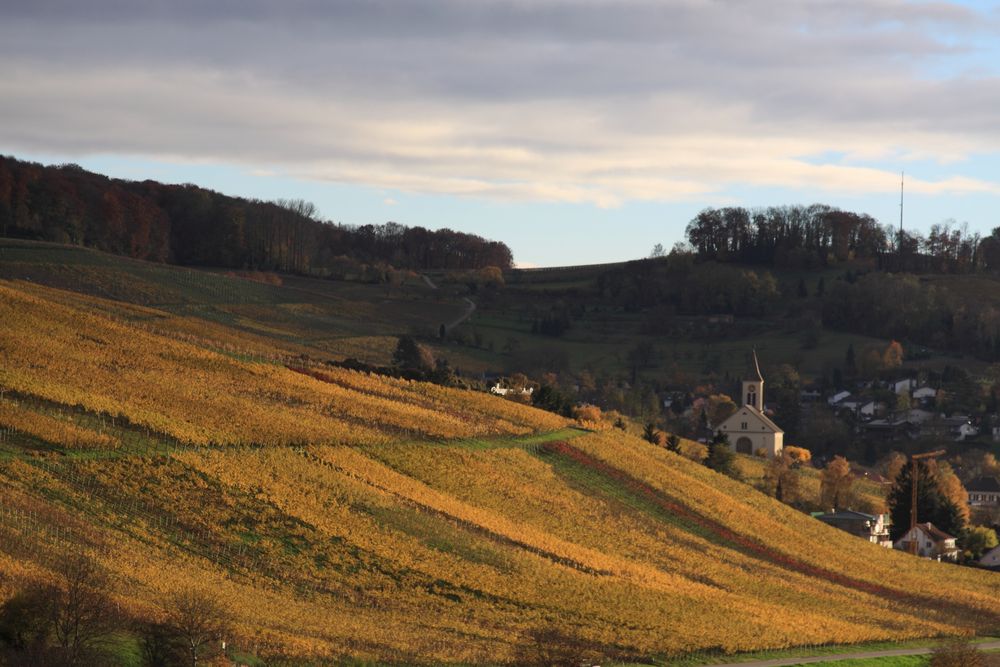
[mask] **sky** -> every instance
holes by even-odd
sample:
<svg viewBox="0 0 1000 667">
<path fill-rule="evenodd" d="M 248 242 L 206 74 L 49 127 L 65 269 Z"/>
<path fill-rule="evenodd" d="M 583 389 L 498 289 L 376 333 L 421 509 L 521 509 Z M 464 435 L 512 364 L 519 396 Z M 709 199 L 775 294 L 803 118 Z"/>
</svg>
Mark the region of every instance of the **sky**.
<svg viewBox="0 0 1000 667">
<path fill-rule="evenodd" d="M 505 241 L 522 267 L 609 262 L 648 255 L 654 244 L 683 241 L 686 224 L 704 207 L 823 203 L 872 215 L 885 224 L 899 224 L 900 174 L 905 171 L 904 225 L 920 231 L 949 220 L 988 235 L 1000 220 L 1000 3 L 968 1 L 792 0 L 351 0 L 0 0 L 0 153 L 47 163 L 73 163 L 110 176 L 202 185 L 228 194 L 265 199 L 302 198 L 315 202 L 323 218 L 348 225 L 386 222 L 455 229 Z"/>
</svg>

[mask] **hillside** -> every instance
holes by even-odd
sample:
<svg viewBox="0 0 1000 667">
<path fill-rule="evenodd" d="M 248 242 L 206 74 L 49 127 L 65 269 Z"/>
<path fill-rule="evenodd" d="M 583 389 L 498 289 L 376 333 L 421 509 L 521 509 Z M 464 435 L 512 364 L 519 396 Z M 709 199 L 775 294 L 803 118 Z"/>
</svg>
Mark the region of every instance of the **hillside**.
<svg viewBox="0 0 1000 667">
<path fill-rule="evenodd" d="M 546 643 L 564 643 L 613 659 L 654 660 L 698 650 L 740 651 L 796 645 L 1000 631 L 1000 579 L 991 573 L 924 561 L 857 541 L 722 475 L 619 431 L 587 432 L 554 415 L 479 393 L 359 373 L 321 363 L 400 328 L 399 320 L 434 323 L 461 306 L 443 296 L 434 313 L 420 283 L 394 289 L 312 282 L 275 285 L 136 262 L 123 283 L 124 265 L 88 251 L 24 247 L 7 244 L 0 267 L 0 600 L 32 580 L 47 580 L 66 553 L 83 551 L 110 575 L 118 603 L 137 618 L 159 618 L 171 592 L 192 588 L 206 592 L 234 614 L 239 647 L 265 657 L 359 659 L 406 663 L 502 663 L 538 661 Z"/>
</svg>

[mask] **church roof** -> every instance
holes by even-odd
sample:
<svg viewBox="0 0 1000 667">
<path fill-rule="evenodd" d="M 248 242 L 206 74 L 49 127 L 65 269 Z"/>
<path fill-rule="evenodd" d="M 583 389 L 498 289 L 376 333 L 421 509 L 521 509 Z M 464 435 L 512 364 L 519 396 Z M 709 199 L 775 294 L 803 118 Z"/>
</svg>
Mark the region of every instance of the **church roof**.
<svg viewBox="0 0 1000 667">
<path fill-rule="evenodd" d="M 1000 483 L 995 477 L 979 477 L 969 483 L 966 487 L 967 491 L 980 492 L 1000 492 Z"/>
<path fill-rule="evenodd" d="M 785 432 L 766 415 L 756 407 L 749 405 L 745 405 L 740 407 L 738 411 L 722 422 L 719 427 L 731 421 L 736 422 L 741 411 L 746 410 L 759 419 L 768 429 L 774 433 L 783 433 Z"/>
<path fill-rule="evenodd" d="M 767 427 L 778 433 L 783 433 L 783 430 L 764 413 L 756 407 L 747 405 L 742 407 L 750 410 L 764 422 Z"/>
</svg>

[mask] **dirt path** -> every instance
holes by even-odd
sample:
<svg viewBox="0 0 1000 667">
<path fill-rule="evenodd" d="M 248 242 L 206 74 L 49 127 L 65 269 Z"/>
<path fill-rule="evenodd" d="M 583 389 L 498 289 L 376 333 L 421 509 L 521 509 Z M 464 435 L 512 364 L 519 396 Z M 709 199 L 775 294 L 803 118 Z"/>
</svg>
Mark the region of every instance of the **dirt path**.
<svg viewBox="0 0 1000 667">
<path fill-rule="evenodd" d="M 463 299 L 467 304 L 465 312 L 458 318 L 445 326 L 446 332 L 449 332 L 456 327 L 472 316 L 476 309 L 476 304 L 469 297 L 463 297 Z"/>
<path fill-rule="evenodd" d="M 804 657 L 795 657 L 744 662 L 720 663 L 711 667 L 790 667 L 798 665 L 825 663 L 834 663 L 846 660 L 887 658 L 903 656 L 924 655 L 929 654 L 933 651 L 933 647 L 917 647 L 919 648 L 898 649 L 837 654 L 828 654 L 820 656 Z M 987 650 L 1000 649 L 1000 641 L 992 641 L 974 645 L 981 650 Z"/>
</svg>

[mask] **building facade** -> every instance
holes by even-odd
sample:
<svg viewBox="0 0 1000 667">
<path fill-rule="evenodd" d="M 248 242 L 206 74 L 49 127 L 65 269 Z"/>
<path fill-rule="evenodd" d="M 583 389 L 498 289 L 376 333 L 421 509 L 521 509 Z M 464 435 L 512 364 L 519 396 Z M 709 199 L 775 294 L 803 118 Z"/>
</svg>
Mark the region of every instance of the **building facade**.
<svg viewBox="0 0 1000 667">
<path fill-rule="evenodd" d="M 760 371 L 755 351 L 752 358 L 752 368 L 748 379 L 742 381 L 741 394 L 742 405 L 734 414 L 714 428 L 728 437 L 729 443 L 737 453 L 753 455 L 761 452 L 769 458 L 774 458 L 780 455 L 783 448 L 783 430 L 774 423 L 764 412 L 764 381 Z"/>
</svg>

